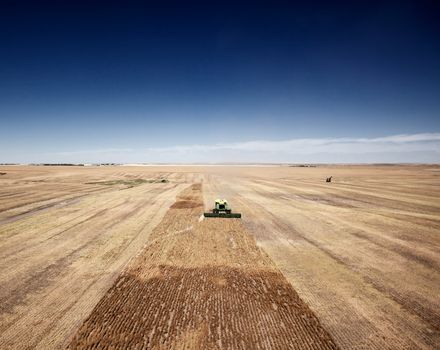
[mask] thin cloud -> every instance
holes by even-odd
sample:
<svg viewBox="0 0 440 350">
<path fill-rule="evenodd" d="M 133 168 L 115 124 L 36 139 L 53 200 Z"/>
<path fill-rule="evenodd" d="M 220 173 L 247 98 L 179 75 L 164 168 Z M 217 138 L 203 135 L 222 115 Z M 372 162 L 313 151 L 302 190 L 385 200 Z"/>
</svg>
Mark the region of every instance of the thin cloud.
<svg viewBox="0 0 440 350">
<path fill-rule="evenodd" d="M 338 163 L 413 162 L 440 163 L 440 133 L 419 133 L 417 134 L 404 134 L 373 138 L 302 138 L 276 141 L 262 140 L 239 142 L 208 144 L 176 145 L 165 147 L 152 147 L 144 149 L 120 148 L 106 148 L 91 150 L 65 151 L 45 155 L 45 161 L 98 163 L 103 162 L 130 163 L 219 163 L 230 162 L 253 163 L 293 163 L 297 162 L 322 163 Z"/>
<path fill-rule="evenodd" d="M 182 154 L 189 153 L 203 153 L 215 151 L 226 151 L 228 150 L 250 152 L 278 152 L 302 154 L 322 152 L 344 152 L 349 153 L 358 152 L 415 151 L 440 151 L 440 133 L 421 133 L 419 134 L 409 134 L 395 135 L 377 138 L 306 138 L 275 141 L 260 140 L 256 141 L 229 143 L 219 143 L 211 145 L 207 144 L 181 145 L 157 148 L 150 148 L 146 149 L 146 153 Z"/>
<path fill-rule="evenodd" d="M 99 155 L 108 154 L 123 153 L 127 153 L 134 152 L 134 150 L 130 148 L 106 148 L 106 149 L 84 150 L 72 151 L 68 151 L 56 152 L 55 155 L 64 156 L 72 156 L 91 155 Z"/>
</svg>

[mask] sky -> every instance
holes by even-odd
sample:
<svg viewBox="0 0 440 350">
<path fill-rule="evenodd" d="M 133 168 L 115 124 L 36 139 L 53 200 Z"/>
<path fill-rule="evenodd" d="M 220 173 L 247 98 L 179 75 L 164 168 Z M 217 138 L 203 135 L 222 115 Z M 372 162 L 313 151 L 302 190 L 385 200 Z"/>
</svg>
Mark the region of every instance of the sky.
<svg viewBox="0 0 440 350">
<path fill-rule="evenodd" d="M 236 162 L 327 163 L 440 162 L 440 2 L 436 1 L 247 1 L 203 1 L 199 2 L 183 1 L 10 1 L 0 0 L 0 163 L 76 162 L 161 163 Z"/>
</svg>

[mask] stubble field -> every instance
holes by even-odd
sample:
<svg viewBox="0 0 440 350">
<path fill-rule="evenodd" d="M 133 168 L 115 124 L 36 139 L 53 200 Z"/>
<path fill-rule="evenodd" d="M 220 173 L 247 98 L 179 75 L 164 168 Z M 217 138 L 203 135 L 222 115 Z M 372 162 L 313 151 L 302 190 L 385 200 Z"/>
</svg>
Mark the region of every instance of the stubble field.
<svg viewBox="0 0 440 350">
<path fill-rule="evenodd" d="M 440 166 L 324 166 L 313 168 L 285 167 L 191 166 L 142 167 L 48 167 L 1 166 L 0 182 L 0 348 L 127 348 L 190 348 L 279 349 L 288 348 L 335 349 L 434 349 L 440 344 Z M 243 214 L 243 219 L 201 219 L 201 213 L 211 208 L 216 197 L 227 198 L 234 210 Z M 333 182 L 325 184 L 325 177 L 333 175 Z"/>
</svg>

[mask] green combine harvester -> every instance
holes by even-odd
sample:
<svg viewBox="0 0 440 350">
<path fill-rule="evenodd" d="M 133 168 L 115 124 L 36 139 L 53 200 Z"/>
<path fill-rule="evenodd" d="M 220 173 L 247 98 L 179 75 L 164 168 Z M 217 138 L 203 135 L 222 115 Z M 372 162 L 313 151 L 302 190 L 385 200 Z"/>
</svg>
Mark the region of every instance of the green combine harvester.
<svg viewBox="0 0 440 350">
<path fill-rule="evenodd" d="M 232 213 L 228 203 L 226 200 L 216 199 L 215 202 L 215 206 L 212 212 L 206 212 L 204 213 L 204 217 L 211 217 L 230 218 L 241 218 L 241 213 Z"/>
</svg>

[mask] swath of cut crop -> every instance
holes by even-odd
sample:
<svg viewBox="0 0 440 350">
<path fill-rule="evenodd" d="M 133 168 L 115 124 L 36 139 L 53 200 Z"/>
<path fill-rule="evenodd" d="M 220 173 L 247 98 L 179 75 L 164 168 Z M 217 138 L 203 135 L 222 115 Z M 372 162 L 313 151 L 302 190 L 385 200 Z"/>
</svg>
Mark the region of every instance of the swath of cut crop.
<svg viewBox="0 0 440 350">
<path fill-rule="evenodd" d="M 192 205 L 173 205 L 153 232 L 146 246 L 120 276 L 98 304 L 74 336 L 68 348 L 73 349 L 113 348 L 189 349 L 193 348 L 226 349 L 333 349 L 337 348 L 329 334 L 264 252 L 257 247 L 254 240 L 246 231 L 240 220 L 232 219 L 211 219 L 198 221 L 203 210 L 201 185 L 193 185 L 178 196 L 176 203 L 186 202 Z"/>
</svg>

